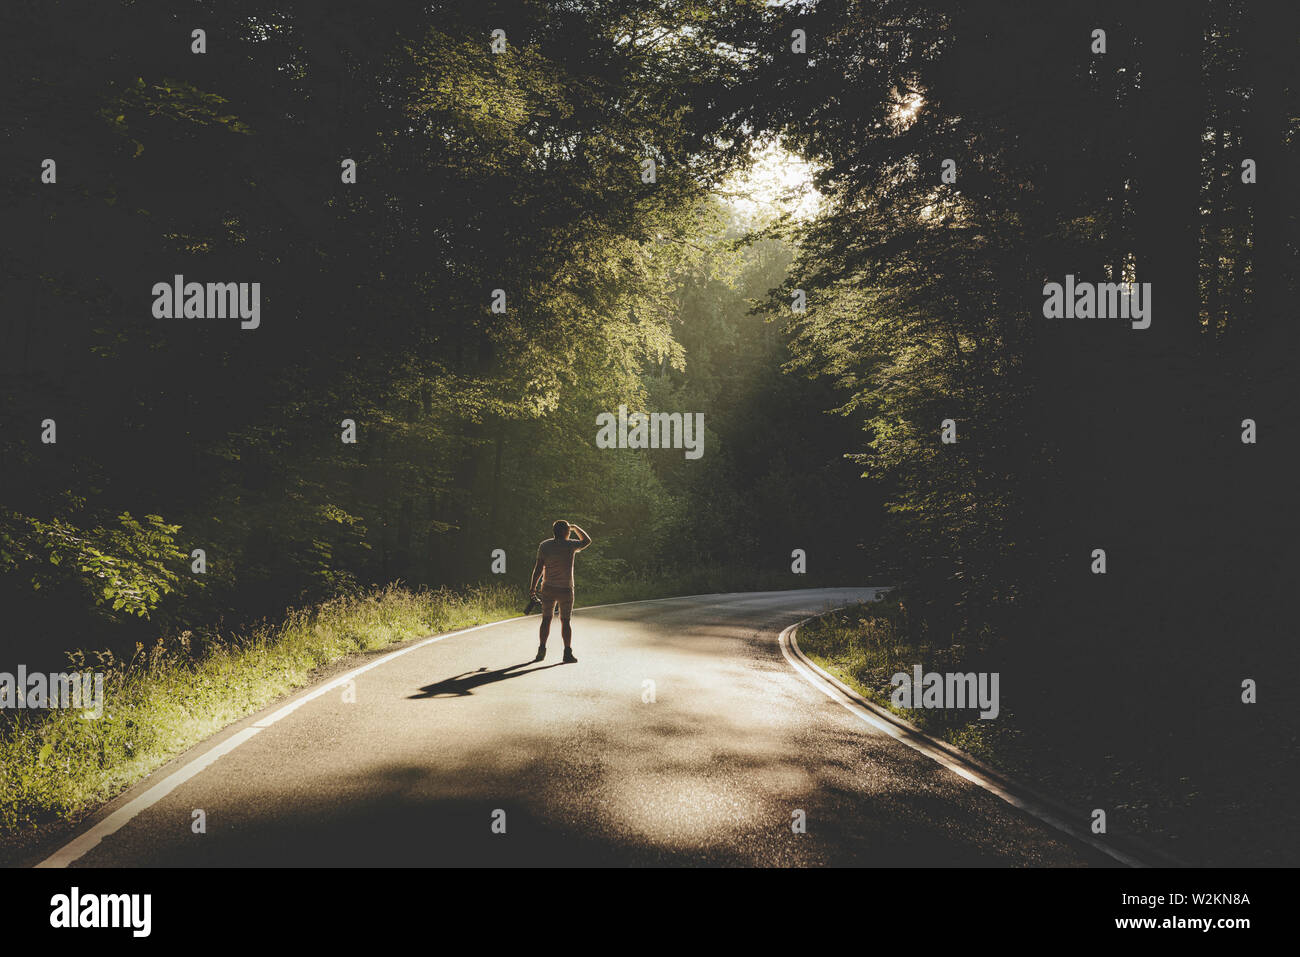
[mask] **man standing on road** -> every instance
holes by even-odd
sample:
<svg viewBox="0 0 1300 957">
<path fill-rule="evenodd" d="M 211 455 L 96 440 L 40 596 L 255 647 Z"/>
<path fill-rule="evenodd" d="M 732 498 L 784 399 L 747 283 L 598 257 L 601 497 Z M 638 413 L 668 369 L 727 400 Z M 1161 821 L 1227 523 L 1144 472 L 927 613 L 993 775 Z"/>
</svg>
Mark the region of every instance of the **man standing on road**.
<svg viewBox="0 0 1300 957">
<path fill-rule="evenodd" d="M 563 662 L 576 662 L 571 647 L 572 632 L 571 617 L 574 599 L 574 555 L 591 544 L 592 539 L 584 530 L 563 520 L 553 523 L 553 537 L 540 543 L 536 562 L 530 580 L 530 594 L 541 601 L 543 615 L 540 627 L 540 642 L 535 661 L 545 659 L 546 644 L 555 607 L 559 606 L 564 647 Z M 576 533 L 577 539 L 570 538 L 571 532 Z"/>
</svg>

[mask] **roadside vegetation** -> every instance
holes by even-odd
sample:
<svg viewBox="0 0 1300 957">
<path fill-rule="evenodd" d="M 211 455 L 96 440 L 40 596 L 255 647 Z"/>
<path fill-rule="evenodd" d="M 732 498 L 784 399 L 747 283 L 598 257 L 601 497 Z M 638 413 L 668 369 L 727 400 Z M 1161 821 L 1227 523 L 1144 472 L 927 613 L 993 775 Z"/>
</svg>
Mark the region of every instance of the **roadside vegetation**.
<svg viewBox="0 0 1300 957">
<path fill-rule="evenodd" d="M 1246 769 L 1267 780 L 1266 767 L 1283 777 L 1297 747 L 1285 728 L 1261 725 L 1249 734 L 1241 734 L 1241 711 L 1229 698 L 1194 715 L 1176 711 L 1156 698 L 1147 700 L 1147 708 L 1127 706 L 1122 676 L 1136 655 L 1091 661 L 1085 646 L 1076 656 L 1046 658 L 1027 643 L 1001 639 L 990 633 L 970 637 L 939 626 L 901 590 L 874 602 L 847 607 L 816 619 L 797 630 L 798 647 L 810 659 L 865 698 L 1079 813 L 1079 825 L 1089 827 L 1092 808 L 1106 810 L 1109 832 L 1130 834 L 1189 864 L 1208 866 L 1241 860 L 1243 837 L 1252 841 L 1254 864 L 1285 864 L 1295 834 L 1288 829 L 1290 792 L 1283 788 L 1263 788 L 1244 794 L 1239 781 Z M 999 713 L 995 719 L 980 719 L 978 709 L 902 708 L 892 703 L 892 675 L 911 674 L 918 663 L 924 672 L 999 673 Z M 1188 667 L 1166 661 L 1164 671 L 1136 669 L 1142 680 L 1191 680 Z"/>
<path fill-rule="evenodd" d="M 377 650 L 404 640 L 510 617 L 519 611 L 521 590 L 500 586 L 415 591 L 394 585 L 363 595 L 333 599 L 308 609 L 290 611 L 281 621 L 264 623 L 238 635 L 186 631 L 150 645 L 139 644 L 128 659 L 107 651 L 69 653 L 69 670 L 85 669 L 105 675 L 103 714 L 93 721 L 72 709 L 6 712 L 0 725 L 0 859 L 11 857 L 31 843 L 43 826 L 76 820 L 182 752 L 240 718 L 309 683 L 316 670 L 353 654 Z"/>
</svg>

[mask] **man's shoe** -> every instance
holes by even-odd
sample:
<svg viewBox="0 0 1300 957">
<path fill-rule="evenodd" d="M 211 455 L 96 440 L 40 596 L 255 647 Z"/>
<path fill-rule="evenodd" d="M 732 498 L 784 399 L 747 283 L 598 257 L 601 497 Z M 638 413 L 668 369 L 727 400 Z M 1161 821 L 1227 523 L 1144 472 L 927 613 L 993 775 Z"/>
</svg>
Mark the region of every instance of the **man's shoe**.
<svg viewBox="0 0 1300 957">
<path fill-rule="evenodd" d="M 577 659 L 573 654 L 572 650 L 566 648 L 562 660 L 566 663 L 576 663 Z"/>
<path fill-rule="evenodd" d="M 539 645 L 537 653 L 533 661 L 539 662 L 545 659 L 546 649 L 545 645 Z"/>
</svg>

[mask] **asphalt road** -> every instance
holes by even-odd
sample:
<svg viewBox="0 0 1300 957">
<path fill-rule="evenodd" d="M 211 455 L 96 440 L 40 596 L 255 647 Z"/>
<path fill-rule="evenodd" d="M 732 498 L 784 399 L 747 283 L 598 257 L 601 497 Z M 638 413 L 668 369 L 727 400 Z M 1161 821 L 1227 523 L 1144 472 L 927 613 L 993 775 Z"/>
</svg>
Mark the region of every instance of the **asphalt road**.
<svg viewBox="0 0 1300 957">
<path fill-rule="evenodd" d="M 780 654 L 777 632 L 797 620 L 872 594 L 872 589 L 826 589 L 708 596 L 582 609 L 574 614 L 576 664 L 562 664 L 557 621 L 547 661 L 533 665 L 538 617 L 503 623 L 426 645 L 359 675 L 351 702 L 339 688 L 315 698 L 256 734 L 138 814 L 75 862 L 75 866 L 622 865 L 685 864 L 770 865 L 1114 865 L 1113 861 L 1038 822 L 917 752 L 868 726 L 807 683 Z M 276 710 L 243 721 L 173 764 L 173 770 Z M 164 776 L 158 774 L 112 805 L 119 808 Z M 206 813 L 206 834 L 191 830 L 195 808 Z M 791 830 L 796 810 L 806 814 L 806 834 Z"/>
</svg>

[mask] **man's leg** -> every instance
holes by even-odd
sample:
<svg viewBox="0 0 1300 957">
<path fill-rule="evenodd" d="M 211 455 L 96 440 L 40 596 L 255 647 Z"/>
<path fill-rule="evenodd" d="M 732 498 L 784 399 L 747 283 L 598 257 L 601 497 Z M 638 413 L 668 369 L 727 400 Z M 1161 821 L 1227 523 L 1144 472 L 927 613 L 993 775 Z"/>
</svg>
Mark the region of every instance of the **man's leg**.
<svg viewBox="0 0 1300 957">
<path fill-rule="evenodd" d="M 552 599 L 543 597 L 542 619 L 540 624 L 539 645 L 535 661 L 544 660 L 547 641 L 556 602 Z"/>
<path fill-rule="evenodd" d="M 576 661 L 571 649 L 572 633 L 571 618 L 573 603 L 573 594 L 571 592 L 558 601 L 561 617 L 562 627 L 562 636 L 564 647 L 564 653 L 563 660 L 569 662 Z"/>
</svg>

